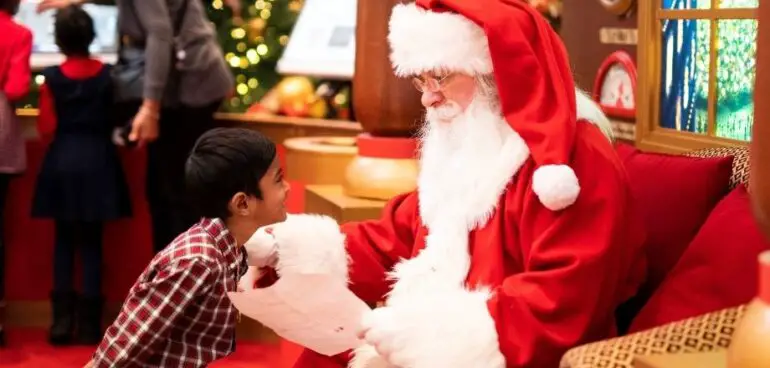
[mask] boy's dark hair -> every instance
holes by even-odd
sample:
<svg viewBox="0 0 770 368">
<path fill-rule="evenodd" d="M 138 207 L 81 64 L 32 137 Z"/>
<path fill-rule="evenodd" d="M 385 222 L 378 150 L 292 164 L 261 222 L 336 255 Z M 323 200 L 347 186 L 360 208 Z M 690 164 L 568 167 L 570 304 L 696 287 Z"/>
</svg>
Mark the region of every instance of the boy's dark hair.
<svg viewBox="0 0 770 368">
<path fill-rule="evenodd" d="M 85 57 L 90 55 L 89 48 L 95 37 L 95 33 L 93 20 L 89 14 L 79 6 L 71 5 L 56 11 L 54 27 L 56 43 L 63 55 L 70 56 L 81 56 Z"/>
<path fill-rule="evenodd" d="M 18 11 L 21 0 L 0 0 L 0 12 L 4 12 L 10 15 L 15 15 Z"/>
<path fill-rule="evenodd" d="M 241 192 L 263 198 L 258 184 L 269 168 L 276 156 L 276 145 L 263 135 L 253 130 L 238 128 L 215 128 L 205 133 L 199 138 L 186 161 L 185 170 L 185 178 L 186 186 L 191 202 L 201 217 L 226 219 L 231 215 L 228 209 L 228 203 L 236 193 Z"/>
</svg>

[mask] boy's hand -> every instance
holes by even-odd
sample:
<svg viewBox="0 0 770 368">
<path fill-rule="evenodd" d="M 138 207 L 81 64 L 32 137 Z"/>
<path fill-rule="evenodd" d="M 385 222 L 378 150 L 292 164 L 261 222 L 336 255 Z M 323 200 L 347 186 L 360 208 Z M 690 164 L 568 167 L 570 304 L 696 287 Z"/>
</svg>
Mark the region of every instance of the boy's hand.
<svg viewBox="0 0 770 368">
<path fill-rule="evenodd" d="M 244 247 L 247 253 L 247 264 L 250 266 L 255 266 L 259 268 L 266 267 L 274 267 L 277 262 L 277 243 L 269 228 L 264 227 L 257 230 L 248 241 L 244 242 Z"/>
</svg>

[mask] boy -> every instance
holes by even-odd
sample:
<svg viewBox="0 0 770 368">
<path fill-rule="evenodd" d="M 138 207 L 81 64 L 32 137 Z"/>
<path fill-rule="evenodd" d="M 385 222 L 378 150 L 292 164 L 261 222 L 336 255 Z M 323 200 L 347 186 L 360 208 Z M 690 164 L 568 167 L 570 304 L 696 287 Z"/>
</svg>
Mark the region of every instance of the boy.
<svg viewBox="0 0 770 368">
<path fill-rule="evenodd" d="M 241 247 L 260 227 L 286 220 L 285 202 L 288 187 L 278 162 L 275 145 L 259 133 L 247 129 L 219 128 L 208 131 L 197 142 L 186 163 L 185 178 L 188 190 L 203 219 L 177 238 L 154 258 L 131 289 L 118 317 L 107 331 L 91 362 L 90 367 L 152 366 L 159 367 L 202 367 L 233 352 L 237 312 L 227 297 L 227 292 L 236 290 L 238 279 L 246 270 L 245 255 Z"/>
</svg>

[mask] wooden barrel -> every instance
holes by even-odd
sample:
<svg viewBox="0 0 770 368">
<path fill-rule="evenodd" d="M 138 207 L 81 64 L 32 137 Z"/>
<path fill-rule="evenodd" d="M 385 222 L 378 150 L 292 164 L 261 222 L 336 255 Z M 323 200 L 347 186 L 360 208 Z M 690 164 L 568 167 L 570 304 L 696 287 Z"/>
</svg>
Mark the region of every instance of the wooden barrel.
<svg viewBox="0 0 770 368">
<path fill-rule="evenodd" d="M 390 49 L 387 41 L 388 23 L 393 6 L 404 1 L 394 0 L 359 0 L 357 6 L 356 49 L 355 71 L 352 91 L 353 107 L 356 118 L 366 132 L 374 136 L 407 137 L 414 133 L 419 126 L 423 112 L 419 94 L 408 79 L 402 79 L 394 76 L 389 57 Z"/>
</svg>

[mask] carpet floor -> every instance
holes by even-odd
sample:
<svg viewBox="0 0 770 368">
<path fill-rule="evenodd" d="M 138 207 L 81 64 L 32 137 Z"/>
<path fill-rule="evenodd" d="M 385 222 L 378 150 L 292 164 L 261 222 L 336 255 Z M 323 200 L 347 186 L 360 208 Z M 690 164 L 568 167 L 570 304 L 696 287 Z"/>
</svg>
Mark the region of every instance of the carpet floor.
<svg viewBox="0 0 770 368">
<path fill-rule="evenodd" d="M 48 344 L 46 340 L 46 331 L 37 329 L 12 329 L 7 332 L 8 346 L 0 349 L 0 368 L 81 368 L 89 359 L 95 348 L 89 346 L 55 347 Z M 245 342 L 239 342 L 235 353 L 225 359 L 211 364 L 211 368 L 263 368 L 279 366 L 279 348 L 277 344 L 273 345 L 260 344 Z"/>
</svg>

